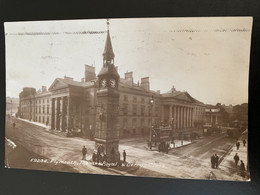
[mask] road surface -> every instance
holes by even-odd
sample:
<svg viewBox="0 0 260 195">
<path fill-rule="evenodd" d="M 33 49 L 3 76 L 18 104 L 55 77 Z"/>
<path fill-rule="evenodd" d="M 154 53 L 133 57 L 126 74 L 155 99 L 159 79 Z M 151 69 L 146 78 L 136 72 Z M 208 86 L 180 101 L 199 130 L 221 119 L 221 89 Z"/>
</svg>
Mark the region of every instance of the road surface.
<svg viewBox="0 0 260 195">
<path fill-rule="evenodd" d="M 16 127 L 12 128 L 12 121 L 7 119 L 6 128 L 6 137 L 14 142 L 17 146 L 15 155 L 11 153 L 9 157 L 9 164 L 11 168 L 22 168 L 46 170 L 52 170 L 70 172 L 75 172 L 99 174 L 132 175 L 139 176 L 165 177 L 203 179 L 209 179 L 240 180 L 236 178 L 220 165 L 218 169 L 211 169 L 210 158 L 212 154 L 217 153 L 220 157 L 225 155 L 233 144 L 234 140 L 225 137 L 221 134 L 217 134 L 197 141 L 189 145 L 183 147 L 170 150 L 168 154 L 162 153 L 155 151 L 148 151 L 146 148 L 146 139 L 140 137 L 133 139 L 126 139 L 120 140 L 120 144 L 119 148 L 121 155 L 124 149 L 127 154 L 127 163 L 120 167 L 109 167 L 109 168 L 93 166 L 87 161 L 81 161 L 81 150 L 84 145 L 87 149 L 87 160 L 90 160 L 94 149 L 94 142 L 81 138 L 68 138 L 60 133 L 17 119 L 11 119 L 16 121 Z M 36 159 L 43 159 L 41 161 Z M 27 154 L 22 155 L 21 153 Z"/>
</svg>

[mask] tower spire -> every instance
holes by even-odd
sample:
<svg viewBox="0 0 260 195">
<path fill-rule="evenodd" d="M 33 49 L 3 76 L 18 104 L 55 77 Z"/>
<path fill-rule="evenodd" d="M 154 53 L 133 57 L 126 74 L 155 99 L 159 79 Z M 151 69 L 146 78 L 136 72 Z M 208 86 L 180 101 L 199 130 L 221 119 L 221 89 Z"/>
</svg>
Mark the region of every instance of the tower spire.
<svg viewBox="0 0 260 195">
<path fill-rule="evenodd" d="M 109 30 L 109 24 L 110 26 L 109 19 L 107 19 L 107 36 L 104 50 L 103 55 L 103 62 L 104 66 L 107 66 L 108 62 L 109 64 L 113 64 L 114 62 L 114 57 L 115 57 L 112 46 Z"/>
</svg>

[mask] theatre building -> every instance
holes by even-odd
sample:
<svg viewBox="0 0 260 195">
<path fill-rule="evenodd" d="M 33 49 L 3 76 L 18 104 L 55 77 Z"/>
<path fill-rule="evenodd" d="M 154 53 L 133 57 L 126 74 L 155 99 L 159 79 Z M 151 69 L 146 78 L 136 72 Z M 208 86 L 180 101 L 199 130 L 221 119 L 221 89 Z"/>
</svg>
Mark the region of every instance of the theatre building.
<svg viewBox="0 0 260 195">
<path fill-rule="evenodd" d="M 42 123 L 54 130 L 67 131 L 78 131 L 82 133 L 82 136 L 89 137 L 94 135 L 99 113 L 101 112 L 102 107 L 97 100 L 97 92 L 100 86 L 100 83 L 96 74 L 95 66 L 85 65 L 85 73 L 84 78 L 80 81 L 74 81 L 74 79 L 69 77 L 60 78 L 56 78 L 48 89 L 44 87 L 38 92 L 33 88 L 24 88 L 20 95 L 20 102 L 19 116 L 29 120 Z M 205 109 L 205 105 L 191 96 L 188 92 L 178 91 L 173 87 L 166 93 L 160 93 L 160 91 L 154 91 L 150 89 L 149 77 L 141 78 L 139 82 L 134 81 L 133 72 L 126 72 L 123 78 L 119 79 L 118 87 L 119 101 L 117 120 L 116 119 L 120 137 L 136 135 L 148 134 L 150 126 L 155 124 L 159 125 L 164 124 L 172 127 L 176 132 L 180 131 L 185 132 L 193 131 L 197 123 L 203 121 Z M 114 57 L 110 36 L 108 32 L 105 45 L 105 49 L 103 55 L 103 59 Z"/>
</svg>

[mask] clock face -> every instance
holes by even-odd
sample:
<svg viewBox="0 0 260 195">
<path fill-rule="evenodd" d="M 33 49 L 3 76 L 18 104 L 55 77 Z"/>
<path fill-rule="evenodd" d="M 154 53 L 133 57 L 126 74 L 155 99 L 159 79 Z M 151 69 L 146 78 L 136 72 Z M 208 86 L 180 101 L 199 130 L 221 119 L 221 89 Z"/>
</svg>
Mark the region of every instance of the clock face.
<svg viewBox="0 0 260 195">
<path fill-rule="evenodd" d="M 109 84 L 111 88 L 115 88 L 116 87 L 116 83 L 115 79 L 110 79 L 109 82 Z"/>
<path fill-rule="evenodd" d="M 107 82 L 106 79 L 102 79 L 101 81 L 101 85 L 103 88 L 107 86 Z"/>
</svg>

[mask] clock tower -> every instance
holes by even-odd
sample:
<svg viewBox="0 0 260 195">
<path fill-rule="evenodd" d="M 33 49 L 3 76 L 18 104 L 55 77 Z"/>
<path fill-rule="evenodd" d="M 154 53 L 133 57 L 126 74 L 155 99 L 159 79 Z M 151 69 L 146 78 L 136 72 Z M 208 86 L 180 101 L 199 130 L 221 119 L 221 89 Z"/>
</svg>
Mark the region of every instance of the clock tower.
<svg viewBox="0 0 260 195">
<path fill-rule="evenodd" d="M 109 21 L 107 21 L 108 30 L 107 35 L 104 52 L 103 53 L 103 66 L 101 70 L 98 75 L 97 105 L 96 119 L 95 142 L 95 147 L 98 153 L 102 154 L 102 153 L 106 154 L 108 163 L 112 163 L 120 161 L 119 144 L 119 130 L 117 126 L 117 122 L 119 109 L 119 95 L 118 91 L 119 75 L 114 64 L 114 57 L 115 57 L 112 46 L 109 30 Z"/>
</svg>

